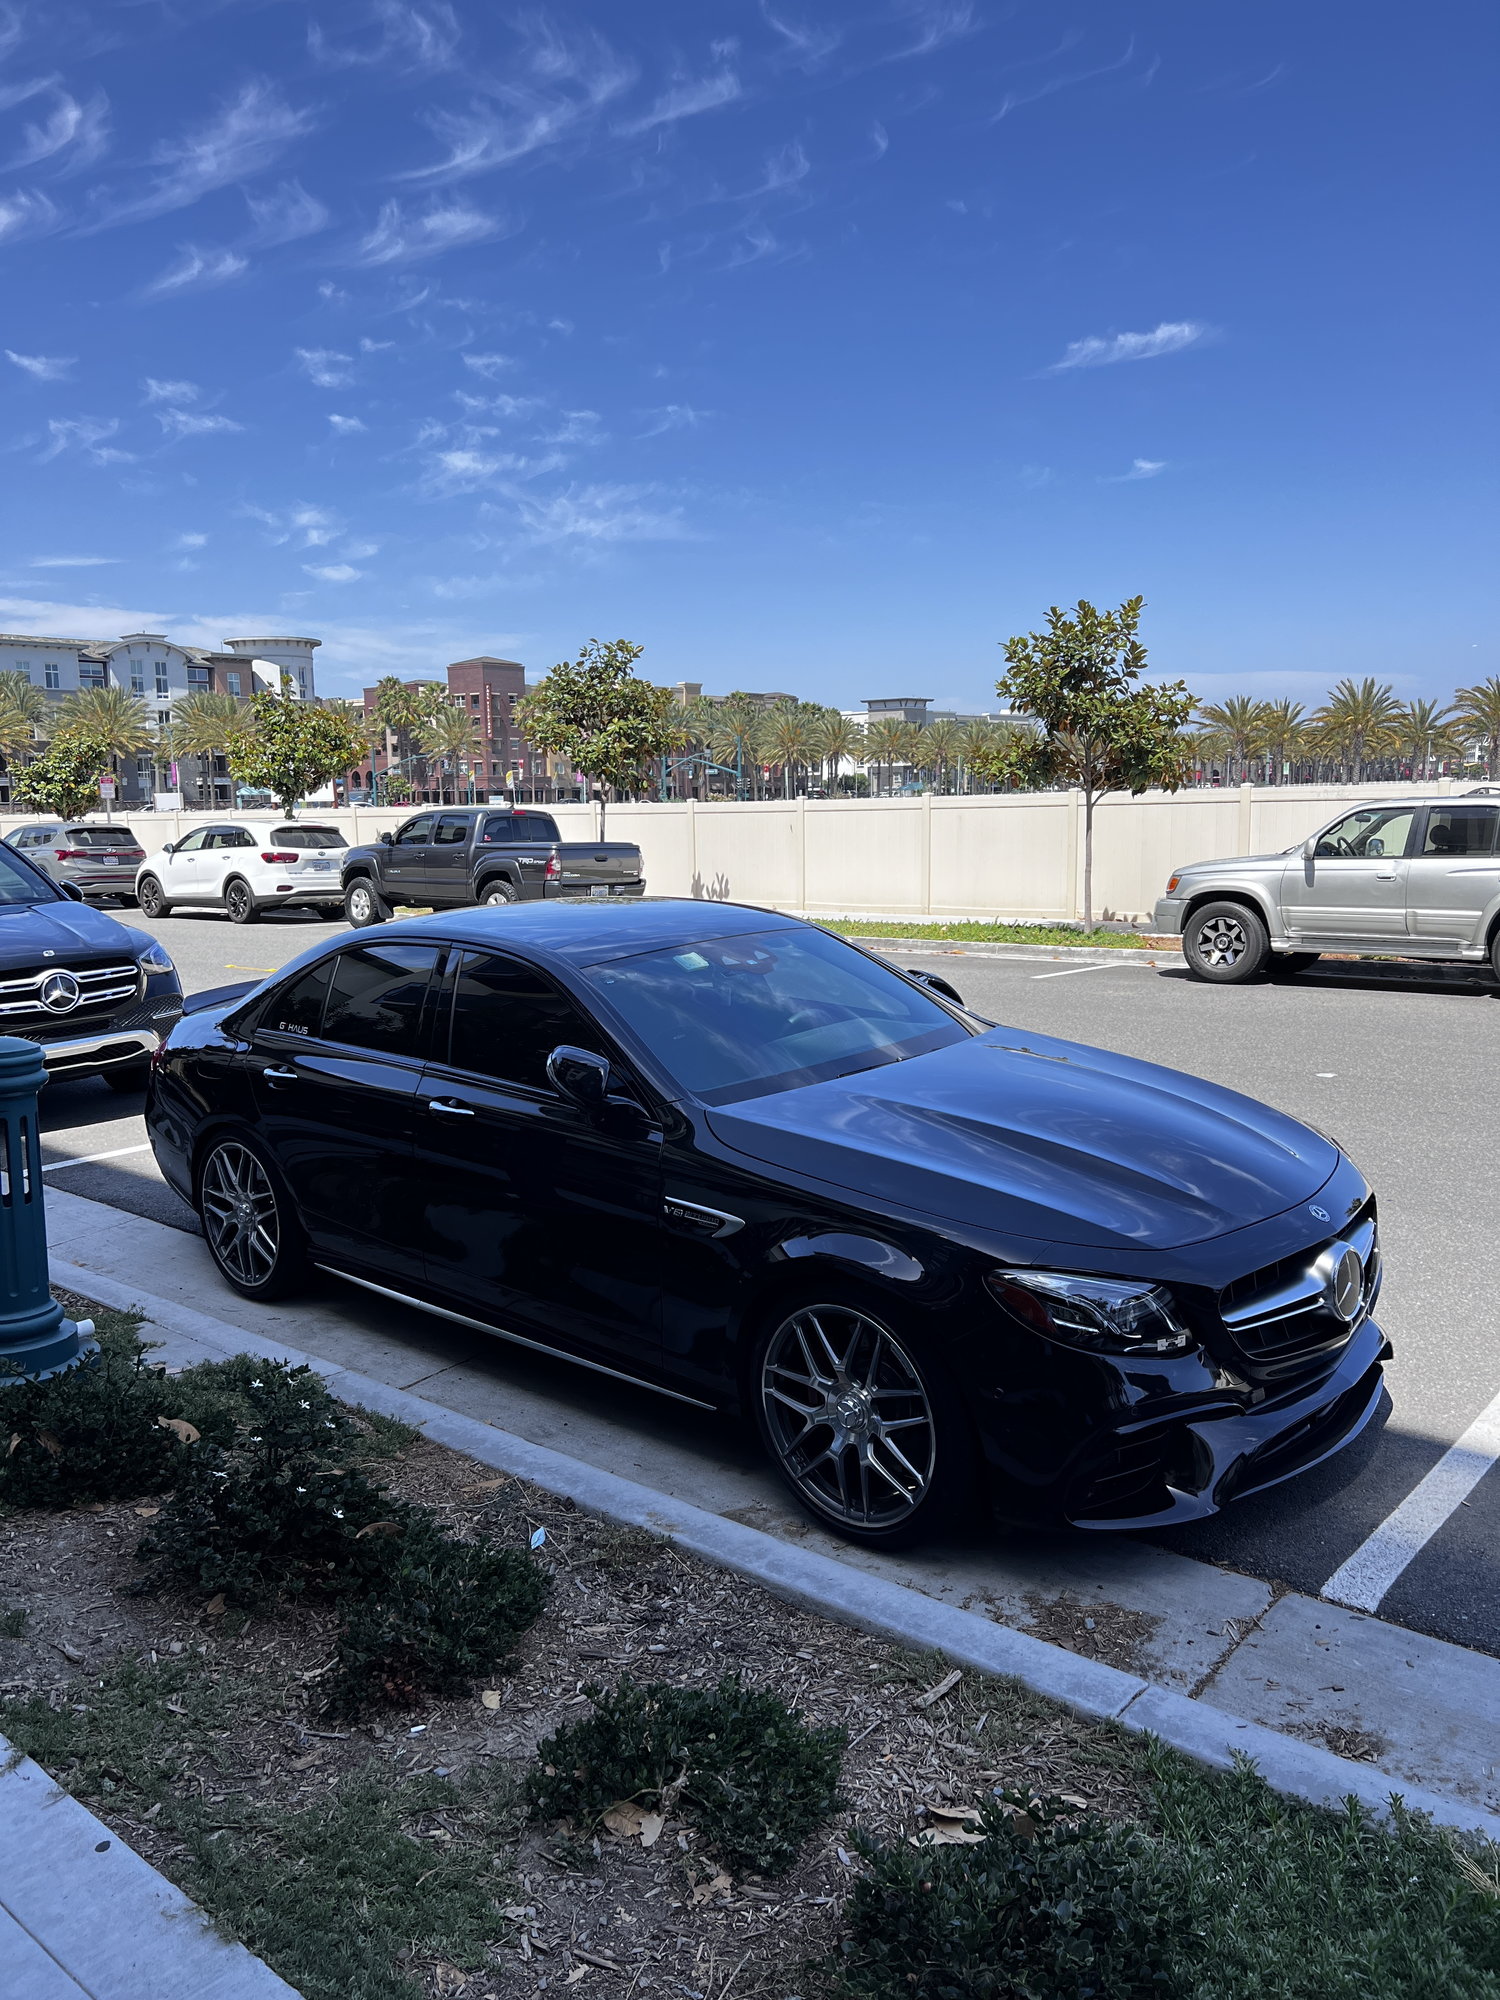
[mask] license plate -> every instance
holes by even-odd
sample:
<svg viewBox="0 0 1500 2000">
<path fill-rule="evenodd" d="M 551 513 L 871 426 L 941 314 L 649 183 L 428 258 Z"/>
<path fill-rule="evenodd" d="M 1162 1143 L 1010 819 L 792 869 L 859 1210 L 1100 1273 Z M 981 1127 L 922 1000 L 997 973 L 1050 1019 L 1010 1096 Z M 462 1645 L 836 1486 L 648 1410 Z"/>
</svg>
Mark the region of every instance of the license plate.
<svg viewBox="0 0 1500 2000">
<path fill-rule="evenodd" d="M 609 885 L 592 885 L 589 892 L 591 899 L 607 899 L 611 894 L 611 889 Z"/>
<path fill-rule="evenodd" d="M 316 871 L 328 871 L 332 866 L 331 861 L 324 859 L 314 859 L 303 863 L 304 869 L 310 869 Z"/>
<path fill-rule="evenodd" d="M 105 854 L 97 857 L 100 864 L 104 866 L 111 867 L 118 865 L 119 857 L 111 854 Z"/>
</svg>

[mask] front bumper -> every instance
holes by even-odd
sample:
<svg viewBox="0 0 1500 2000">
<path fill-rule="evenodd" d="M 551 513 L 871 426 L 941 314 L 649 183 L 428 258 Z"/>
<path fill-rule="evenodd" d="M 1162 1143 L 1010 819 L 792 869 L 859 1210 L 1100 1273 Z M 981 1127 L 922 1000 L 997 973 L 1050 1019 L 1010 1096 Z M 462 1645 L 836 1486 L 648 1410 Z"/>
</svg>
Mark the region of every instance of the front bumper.
<svg viewBox="0 0 1500 2000">
<path fill-rule="evenodd" d="M 40 1050 L 48 1076 L 87 1076 L 149 1060 L 163 1044 L 182 1014 L 182 995 L 174 974 L 170 975 L 171 989 L 148 994 L 110 1020 L 92 1022 L 74 1033 L 10 1031 L 34 1042 Z"/>
<path fill-rule="evenodd" d="M 1377 1415 L 1383 1391 L 1383 1364 L 1391 1347 L 1377 1322 L 1367 1317 L 1354 1332 L 1334 1368 L 1314 1385 L 1253 1407 L 1228 1403 L 1115 1428 L 1106 1449 L 1094 1451 L 1073 1476 L 1064 1512 L 1071 1524 L 1086 1529 L 1141 1531 L 1207 1518 L 1234 1501 L 1268 1489 L 1317 1466 L 1350 1445 Z"/>
<path fill-rule="evenodd" d="M 1154 907 L 1152 930 L 1155 935 L 1180 935 L 1182 931 L 1182 919 L 1185 906 L 1183 899 L 1174 896 L 1160 898 Z"/>
</svg>

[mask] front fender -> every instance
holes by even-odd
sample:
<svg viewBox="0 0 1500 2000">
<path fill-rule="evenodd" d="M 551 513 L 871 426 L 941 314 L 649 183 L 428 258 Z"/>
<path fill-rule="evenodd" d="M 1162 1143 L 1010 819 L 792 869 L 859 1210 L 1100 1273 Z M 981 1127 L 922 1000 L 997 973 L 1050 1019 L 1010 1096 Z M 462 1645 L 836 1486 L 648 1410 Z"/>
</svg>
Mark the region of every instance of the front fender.
<svg viewBox="0 0 1500 2000">
<path fill-rule="evenodd" d="M 1231 874 L 1202 886 L 1194 884 L 1179 887 L 1178 895 L 1181 900 L 1180 926 L 1184 931 L 1194 911 L 1205 903 L 1222 900 L 1239 901 L 1252 907 L 1264 922 L 1272 941 L 1284 940 L 1287 934 L 1282 923 L 1279 901 L 1280 874 L 1273 882 L 1250 876 Z"/>
</svg>

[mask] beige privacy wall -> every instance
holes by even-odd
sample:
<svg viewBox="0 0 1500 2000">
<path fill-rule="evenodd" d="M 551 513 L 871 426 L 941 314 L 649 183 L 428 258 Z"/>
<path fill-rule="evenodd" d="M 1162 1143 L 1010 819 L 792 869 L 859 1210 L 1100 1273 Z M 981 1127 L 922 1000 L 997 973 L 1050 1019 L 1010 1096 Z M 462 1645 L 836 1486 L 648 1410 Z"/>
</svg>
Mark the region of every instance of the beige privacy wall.
<svg viewBox="0 0 1500 2000">
<path fill-rule="evenodd" d="M 1056 919 L 1082 915 L 1083 813 L 1080 794 L 1054 792 L 973 798 L 932 797 L 745 803 L 617 805 L 607 809 L 606 837 L 640 844 L 651 893 L 746 902 L 831 915 Z M 1463 791 L 1466 782 L 1445 780 L 1430 788 L 1407 785 L 1207 789 L 1106 799 L 1095 811 L 1094 912 L 1127 919 L 1148 918 L 1172 868 L 1197 860 L 1286 849 L 1338 815 L 1340 803 L 1430 791 Z M 302 816 L 340 827 L 351 842 L 369 841 L 412 815 L 409 809 L 309 810 Z M 149 854 L 195 825 L 231 815 L 131 813 L 127 822 Z M 551 807 L 565 839 L 588 840 L 597 831 L 597 807 Z M 13 814 L 0 819 L 0 832 L 29 822 Z"/>
</svg>

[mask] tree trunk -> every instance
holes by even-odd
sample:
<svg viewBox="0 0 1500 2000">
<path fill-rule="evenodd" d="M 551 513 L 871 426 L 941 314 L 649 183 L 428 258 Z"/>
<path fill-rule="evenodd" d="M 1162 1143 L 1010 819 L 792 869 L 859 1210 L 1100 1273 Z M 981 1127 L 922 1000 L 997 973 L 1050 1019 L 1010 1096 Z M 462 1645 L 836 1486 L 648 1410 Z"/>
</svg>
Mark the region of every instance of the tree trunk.
<svg viewBox="0 0 1500 2000">
<path fill-rule="evenodd" d="M 599 803 L 599 826 L 598 841 L 603 844 L 605 837 L 605 833 L 607 798 L 607 787 L 601 782 L 598 795 Z"/>
<path fill-rule="evenodd" d="M 1092 895 L 1093 839 L 1093 820 L 1095 796 L 1092 790 L 1087 789 L 1084 796 L 1085 808 L 1084 878 L 1084 928 L 1086 933 L 1093 930 Z"/>
</svg>

